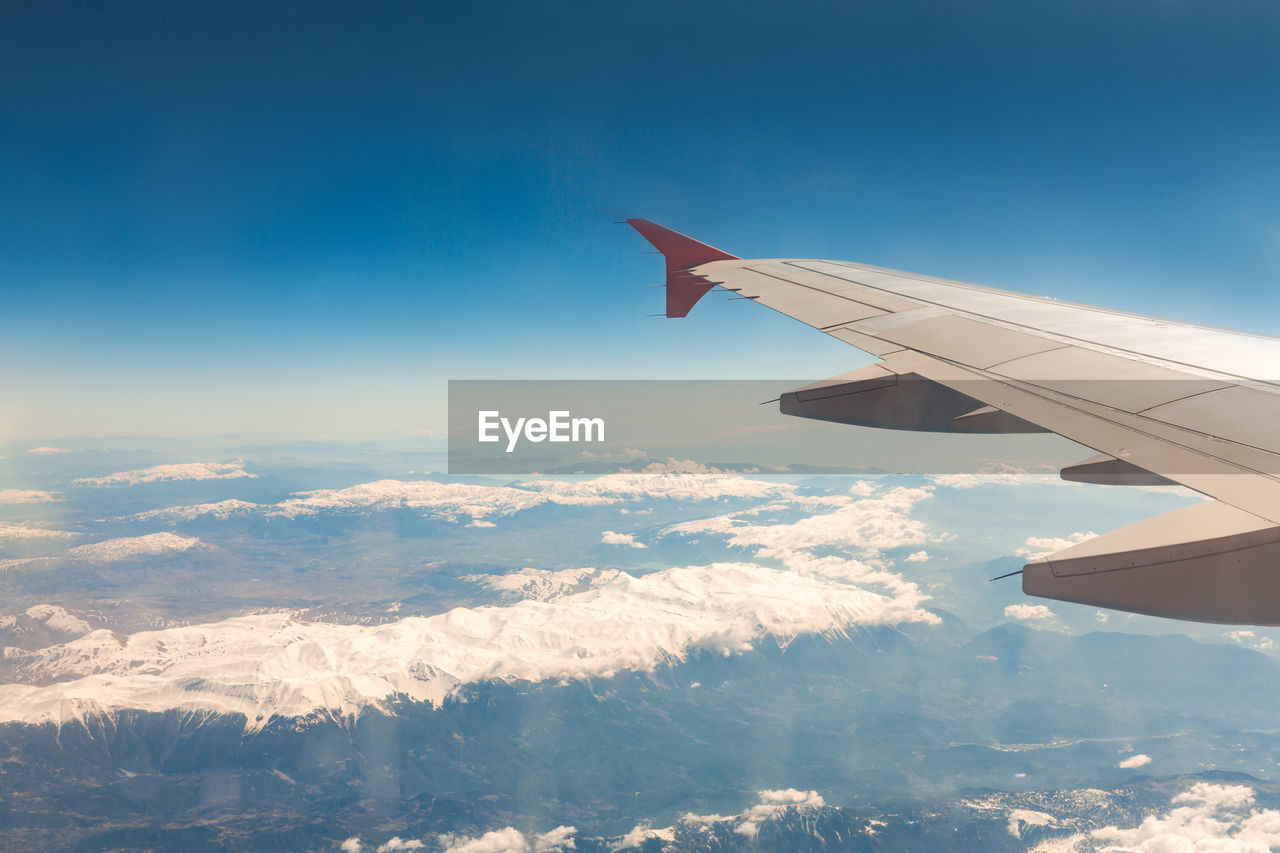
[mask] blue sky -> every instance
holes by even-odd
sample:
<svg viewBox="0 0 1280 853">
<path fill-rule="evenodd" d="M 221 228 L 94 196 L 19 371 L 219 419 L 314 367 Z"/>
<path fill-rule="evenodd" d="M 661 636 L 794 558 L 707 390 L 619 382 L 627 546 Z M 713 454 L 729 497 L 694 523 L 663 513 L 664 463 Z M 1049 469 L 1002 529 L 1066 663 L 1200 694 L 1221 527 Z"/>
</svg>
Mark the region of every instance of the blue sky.
<svg viewBox="0 0 1280 853">
<path fill-rule="evenodd" d="M 658 321 L 660 262 L 617 218 L 644 215 L 739 255 L 846 258 L 1087 302 L 1280 335 L 1280 53 L 1280 13 L 1269 3 L 791 3 L 745 4 L 427 3 L 405 4 L 9 4 L 0 14 L 0 416 L 0 441 L 80 436 L 247 433 L 285 437 L 401 436 L 441 427 L 447 378 L 820 377 L 865 363 L 866 357 L 769 311 L 709 296 L 686 321 Z"/>
</svg>

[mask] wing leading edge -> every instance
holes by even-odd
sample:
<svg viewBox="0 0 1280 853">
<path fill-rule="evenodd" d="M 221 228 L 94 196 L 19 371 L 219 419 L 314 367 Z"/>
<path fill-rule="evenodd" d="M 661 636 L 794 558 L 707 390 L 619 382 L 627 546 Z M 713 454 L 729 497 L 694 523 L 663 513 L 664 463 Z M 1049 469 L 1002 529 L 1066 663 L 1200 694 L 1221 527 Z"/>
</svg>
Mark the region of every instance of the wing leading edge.
<svg viewBox="0 0 1280 853">
<path fill-rule="evenodd" d="M 955 432 L 1055 432 L 1101 454 L 1062 471 L 1064 479 L 1093 483 L 1181 484 L 1216 500 L 1150 519 L 1028 563 L 1022 573 L 1024 593 L 1043 597 L 1171 618 L 1231 624 L 1280 625 L 1280 430 L 1280 389 L 1266 373 L 1280 363 L 1280 339 L 1181 323 L 847 262 L 798 259 L 741 259 L 641 218 L 627 221 L 667 258 L 667 316 L 684 317 L 700 298 L 718 285 L 881 358 L 880 364 L 782 395 L 783 413 L 865 426 Z"/>
</svg>

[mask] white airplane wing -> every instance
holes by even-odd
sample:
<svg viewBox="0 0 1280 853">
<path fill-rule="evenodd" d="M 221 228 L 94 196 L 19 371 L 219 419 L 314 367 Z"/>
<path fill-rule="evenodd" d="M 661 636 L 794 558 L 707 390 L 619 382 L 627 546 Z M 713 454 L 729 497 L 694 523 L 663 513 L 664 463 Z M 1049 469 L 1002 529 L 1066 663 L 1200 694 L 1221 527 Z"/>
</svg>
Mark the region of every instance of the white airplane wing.
<svg viewBox="0 0 1280 853">
<path fill-rule="evenodd" d="M 1280 625 L 1280 384 L 1271 381 L 1280 365 L 1280 339 L 1079 305 L 844 261 L 738 258 L 644 219 L 630 219 L 630 224 L 667 258 L 667 316 L 684 317 L 703 294 L 718 286 L 771 308 L 882 359 L 878 364 L 785 394 L 780 402 L 784 413 L 866 426 L 948 432 L 1053 432 L 1093 449 L 1098 455 L 1061 471 L 1067 480 L 1122 484 L 1178 483 L 1214 499 L 1111 532 L 1025 565 L 1022 590 L 1031 595 L 1165 617 L 1230 624 Z"/>
</svg>

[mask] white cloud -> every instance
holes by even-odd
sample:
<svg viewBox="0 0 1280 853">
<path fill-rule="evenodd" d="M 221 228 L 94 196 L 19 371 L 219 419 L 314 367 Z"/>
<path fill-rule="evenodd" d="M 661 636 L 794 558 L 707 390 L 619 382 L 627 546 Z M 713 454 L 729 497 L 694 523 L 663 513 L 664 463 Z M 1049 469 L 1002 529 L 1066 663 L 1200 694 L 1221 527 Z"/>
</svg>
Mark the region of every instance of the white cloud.
<svg viewBox="0 0 1280 853">
<path fill-rule="evenodd" d="M 805 497 L 705 519 L 673 525 L 665 529 L 662 534 L 698 535 L 711 533 L 726 536 L 729 545 L 754 548 L 756 556 L 777 559 L 798 574 L 885 590 L 888 595 L 918 604 L 927 599 L 915 585 L 883 567 L 882 550 L 925 543 L 931 539 L 924 524 L 909 516 L 916 503 L 933 495 L 931 489 L 893 488 L 876 496 L 857 500 L 848 496 L 828 496 L 818 499 Z M 794 522 L 752 523 L 761 515 L 790 505 L 836 507 L 832 511 L 806 517 Z M 860 552 L 859 559 L 837 554 L 815 555 L 815 549 Z M 929 613 L 922 621 L 934 623 L 938 618 Z"/>
<path fill-rule="evenodd" d="M 1275 642 L 1270 636 L 1260 636 L 1251 630 L 1237 630 L 1224 633 L 1225 637 L 1237 643 L 1259 651 L 1268 651 L 1277 647 Z"/>
<path fill-rule="evenodd" d="M 1097 536 L 1093 531 L 1073 533 L 1066 537 L 1030 537 L 1025 540 L 1023 547 L 1016 550 L 1015 554 L 1030 561 L 1037 560 Z"/>
<path fill-rule="evenodd" d="M 496 523 L 481 519 L 474 519 L 465 526 L 471 528 L 495 528 L 497 527 Z"/>
<path fill-rule="evenodd" d="M 523 834 L 512 826 L 503 829 L 492 831 L 475 838 L 451 835 L 442 835 L 439 840 L 444 853 L 524 853 L 529 850 L 529 845 Z"/>
<path fill-rule="evenodd" d="M 930 556 L 927 551 L 921 550 L 908 555 L 905 559 L 906 562 L 917 563 L 927 562 L 930 558 Z"/>
<path fill-rule="evenodd" d="M 256 477 L 257 475 L 244 471 L 240 462 L 229 463 L 186 463 L 162 465 L 114 473 L 103 477 L 77 479 L 72 481 L 72 485 L 95 487 L 129 486 L 146 483 L 193 480 L 224 480 Z"/>
<path fill-rule="evenodd" d="M 625 545 L 634 548 L 647 548 L 645 544 L 636 541 L 634 535 L 615 532 L 610 530 L 607 530 L 602 533 L 601 543 L 612 545 Z"/>
<path fill-rule="evenodd" d="M 801 634 L 841 635 L 858 626 L 937 621 L 937 617 L 917 607 L 923 596 L 910 585 L 880 592 L 842 580 L 739 563 L 667 569 L 637 577 L 620 572 L 602 584 L 550 601 L 524 600 L 509 606 L 459 608 L 430 617 L 410 617 L 374 626 L 301 621 L 288 612 L 263 613 L 124 636 L 101 630 L 74 641 L 23 654 L 25 670 L 44 683 L 0 685 L 0 722 L 56 721 L 120 709 L 201 711 L 244 714 L 252 731 L 276 716 L 295 718 L 313 714 L 348 716 L 367 708 L 390 709 L 392 700 L 402 699 L 438 705 L 464 685 L 485 680 L 557 681 L 611 677 L 620 671 L 649 671 L 685 659 L 696 650 L 725 655 L 747 651 L 770 636 L 782 644 Z"/>
<path fill-rule="evenodd" d="M 35 455 L 52 455 L 72 452 L 68 449 L 46 446 L 27 449 L 24 453 Z"/>
<path fill-rule="evenodd" d="M 419 850 L 425 846 L 423 842 L 419 840 L 408 840 L 395 836 L 376 848 L 376 853 L 395 853 L 396 851 Z"/>
<path fill-rule="evenodd" d="M 364 848 L 358 836 L 352 836 L 343 841 L 339 849 L 345 853 L 359 853 Z"/>
<path fill-rule="evenodd" d="M 1151 762 L 1151 758 L 1147 755 L 1143 754 L 1136 754 L 1118 762 L 1117 767 L 1125 769 L 1133 769 L 1145 766 Z"/>
<path fill-rule="evenodd" d="M 118 538 L 85 545 L 72 549 L 67 555 L 73 558 L 98 563 L 113 562 L 140 556 L 150 556 L 183 552 L 202 545 L 199 539 L 163 532 L 137 537 Z"/>
<path fill-rule="evenodd" d="M 669 827 L 657 829 L 652 828 L 651 823 L 646 821 L 636 825 L 633 829 L 619 838 L 612 847 L 613 852 L 641 847 L 647 839 L 654 838 L 667 842 L 675 841 L 675 827 Z"/>
<path fill-rule="evenodd" d="M 1174 797 L 1169 812 L 1147 816 L 1138 826 L 1126 828 L 1109 826 L 1040 845 L 1035 851 L 1125 851 L 1131 853 L 1265 853 L 1280 846 L 1280 810 L 1259 808 L 1255 804 L 1254 790 L 1246 786 L 1198 782 L 1188 790 Z"/>
<path fill-rule="evenodd" d="M 1025 621 L 1045 619 L 1052 619 L 1055 615 L 1046 605 L 1038 605 L 1017 603 L 1008 605 L 1004 609 L 1005 618 Z"/>
<path fill-rule="evenodd" d="M 533 845 L 533 853 L 559 853 L 576 848 L 576 843 L 573 837 L 577 831 L 576 827 L 562 825 L 535 837 Z"/>
<path fill-rule="evenodd" d="M 730 534 L 728 544 L 736 546 L 758 546 L 761 556 L 783 556 L 788 552 L 819 547 L 853 547 L 872 552 L 924 543 L 929 540 L 925 524 L 909 516 L 916 503 L 931 496 L 930 488 L 908 488 L 898 487 L 876 497 L 849 502 L 831 512 L 810 516 L 791 523 L 773 524 L 737 524 L 736 518 L 724 527 Z"/>
<path fill-rule="evenodd" d="M 51 502 L 59 500 L 57 494 L 49 491 L 22 489 L 6 489 L 0 491 L 0 504 L 21 504 Z"/>
<path fill-rule="evenodd" d="M 758 835 L 759 827 L 764 821 L 777 817 L 790 809 L 809 811 L 823 808 L 825 804 L 824 799 L 815 791 L 800 791 L 796 789 L 759 791 L 760 803 L 750 808 L 737 817 L 737 824 L 735 831 L 752 839 Z"/>
<path fill-rule="evenodd" d="M 475 838 L 459 834 L 447 834 L 438 836 L 438 842 L 444 853 L 563 853 L 576 848 L 576 826 L 560 826 L 545 833 L 528 837 L 512 826 L 497 830 L 491 831 Z"/>
</svg>

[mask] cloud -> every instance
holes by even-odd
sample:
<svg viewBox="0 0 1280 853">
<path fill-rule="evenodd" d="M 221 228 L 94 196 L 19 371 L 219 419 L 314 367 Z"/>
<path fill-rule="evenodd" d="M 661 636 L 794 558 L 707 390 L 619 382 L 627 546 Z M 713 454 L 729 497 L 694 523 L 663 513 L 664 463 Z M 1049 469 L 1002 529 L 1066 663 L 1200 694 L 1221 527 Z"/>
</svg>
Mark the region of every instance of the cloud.
<svg viewBox="0 0 1280 853">
<path fill-rule="evenodd" d="M 143 536 L 113 539 L 85 545 L 72 549 L 68 554 L 71 558 L 98 563 L 114 562 L 141 556 L 151 556 L 183 552 L 202 545 L 199 539 L 163 532 Z"/>
<path fill-rule="evenodd" d="M 48 491 L 21 489 L 6 489 L 0 491 L 0 504 L 21 504 L 51 502 L 60 500 L 56 493 Z"/>
<path fill-rule="evenodd" d="M 339 849 L 345 853 L 359 853 L 364 848 L 358 836 L 352 836 L 342 842 Z"/>
<path fill-rule="evenodd" d="M 46 446 L 27 449 L 24 453 L 34 455 L 52 455 L 72 452 L 68 449 Z"/>
<path fill-rule="evenodd" d="M 171 709 L 244 714 L 248 731 L 260 728 L 274 717 L 353 716 L 368 708 L 393 711 L 394 702 L 404 700 L 438 705 L 465 685 L 488 680 L 539 682 L 607 678 L 624 671 L 648 672 L 686 659 L 698 650 L 722 656 L 749 651 L 768 638 L 781 645 L 802 634 L 842 636 L 855 627 L 938 621 L 917 606 L 923 597 L 912 585 L 878 591 L 840 579 L 738 562 L 665 569 L 638 577 L 620 571 L 598 585 L 548 601 L 523 600 L 511 605 L 456 609 L 430 617 L 410 617 L 378 625 L 302 621 L 288 612 L 260 613 L 124 636 L 99 630 L 77 640 L 22 655 L 21 667 L 41 684 L 0 684 L 0 722 L 59 721 L 124 709 L 162 711 Z"/>
<path fill-rule="evenodd" d="M 922 550 L 913 553 L 904 558 L 906 562 L 917 563 L 927 562 L 930 558 L 930 556 L 927 551 Z"/>
<path fill-rule="evenodd" d="M 1053 613 L 1046 605 L 1038 605 L 1018 603 L 1007 605 L 1004 609 L 1005 618 L 1025 621 L 1055 618 Z"/>
<path fill-rule="evenodd" d="M 376 848 L 377 853 L 395 853 L 395 851 L 420 850 L 425 846 L 423 842 L 419 840 L 406 840 L 396 835 Z"/>
<path fill-rule="evenodd" d="M 602 533 L 601 543 L 612 545 L 624 545 L 642 549 L 648 547 L 643 543 L 637 542 L 632 534 L 626 534 L 607 530 Z"/>
<path fill-rule="evenodd" d="M 798 574 L 884 590 L 889 596 L 919 604 L 928 599 L 915 585 L 885 567 L 882 550 L 920 544 L 932 539 L 923 523 L 910 517 L 916 503 L 933 495 L 931 489 L 892 488 L 873 497 L 856 499 L 850 495 L 834 495 L 817 498 L 795 496 L 789 500 L 715 517 L 677 524 L 664 529 L 663 535 L 678 534 L 687 535 L 716 534 L 725 536 L 729 545 L 754 548 L 755 556 L 778 560 Z M 805 505 L 836 509 L 788 522 L 756 523 L 760 515 Z M 840 553 L 820 553 L 832 551 L 857 551 L 856 559 Z M 935 623 L 938 617 L 928 614 L 921 621 Z"/>
<path fill-rule="evenodd" d="M 754 838 L 758 835 L 759 827 L 764 821 L 775 818 L 792 809 L 799 811 L 812 811 L 825 807 L 824 799 L 815 791 L 800 791 L 796 789 L 784 789 L 782 790 L 763 790 L 759 792 L 760 802 L 737 817 L 738 822 L 735 831 L 750 838 Z"/>
<path fill-rule="evenodd" d="M 563 825 L 535 837 L 533 847 L 533 853 L 558 853 L 577 848 L 573 837 L 577 831 L 576 827 Z"/>
<path fill-rule="evenodd" d="M 103 477 L 75 479 L 71 485 L 94 487 L 130 486 L 147 483 L 174 481 L 201 480 L 222 480 L 248 478 L 253 478 L 258 475 L 244 471 L 239 462 L 229 463 L 191 463 L 171 464 L 114 473 Z"/>
<path fill-rule="evenodd" d="M 576 848 L 575 836 L 578 830 L 573 826 L 560 826 L 543 834 L 528 836 L 513 827 L 508 826 L 502 829 L 491 831 L 477 837 L 455 834 L 438 835 L 438 844 L 444 853 L 563 853 Z"/>
<path fill-rule="evenodd" d="M 1093 531 L 1073 533 L 1066 537 L 1030 537 L 1025 540 L 1024 546 L 1016 550 L 1015 554 L 1030 561 L 1035 561 L 1097 536 Z"/>
<path fill-rule="evenodd" d="M 653 838 L 668 842 L 673 842 L 675 838 L 675 827 L 669 827 L 657 829 L 652 828 L 651 822 L 646 821 L 636 825 L 632 830 L 617 839 L 611 848 L 614 852 L 641 847 L 648 839 Z"/>
<path fill-rule="evenodd" d="M 1143 754 L 1135 754 L 1119 762 L 1117 766 L 1124 769 L 1133 769 L 1145 766 L 1151 762 L 1151 758 L 1147 755 Z"/>
<path fill-rule="evenodd" d="M 1275 648 L 1277 643 L 1270 637 L 1257 635 L 1253 630 L 1238 630 L 1226 632 L 1224 636 L 1237 643 L 1259 651 L 1267 651 Z"/>
<path fill-rule="evenodd" d="M 465 526 L 471 528 L 495 528 L 497 527 L 496 523 L 481 519 L 474 519 Z"/>
<path fill-rule="evenodd" d="M 924 543 L 930 539 L 923 523 L 909 516 L 916 503 L 932 496 L 932 489 L 899 487 L 873 498 L 851 501 L 829 513 L 813 515 L 791 523 L 727 525 L 730 546 L 758 546 L 761 556 L 782 556 L 791 551 L 821 547 L 853 547 L 872 552 Z"/>
<path fill-rule="evenodd" d="M 1048 853 L 1052 851 L 1128 851 L 1132 853 L 1164 853 L 1201 851 L 1219 853 L 1265 853 L 1280 846 L 1280 810 L 1259 808 L 1255 804 L 1255 793 L 1249 786 L 1198 782 L 1186 791 L 1173 797 L 1170 811 L 1145 817 L 1138 826 L 1125 828 L 1112 825 L 1069 837 L 1045 842 L 1034 849 L 1034 853 Z"/>
<path fill-rule="evenodd" d="M 444 853 L 526 853 L 529 849 L 529 845 L 523 834 L 512 826 L 507 828 L 486 833 L 480 837 L 472 838 L 464 836 L 442 835 L 439 840 Z"/>
</svg>

